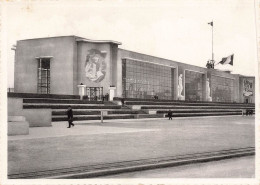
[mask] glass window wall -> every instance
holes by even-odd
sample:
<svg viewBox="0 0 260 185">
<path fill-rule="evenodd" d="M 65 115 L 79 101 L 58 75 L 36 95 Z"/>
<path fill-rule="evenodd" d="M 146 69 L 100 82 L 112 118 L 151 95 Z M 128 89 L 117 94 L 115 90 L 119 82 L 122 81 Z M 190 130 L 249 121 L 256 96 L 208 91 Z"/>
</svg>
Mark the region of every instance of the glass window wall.
<svg viewBox="0 0 260 185">
<path fill-rule="evenodd" d="M 185 100 L 190 101 L 201 101 L 202 99 L 202 76 L 203 74 L 196 72 L 186 70 L 185 73 Z"/>
<path fill-rule="evenodd" d="M 211 82 L 212 96 L 212 100 L 218 102 L 233 102 L 234 98 L 233 96 L 234 88 L 234 80 L 232 79 L 222 77 L 214 76 L 212 74 Z"/>
<path fill-rule="evenodd" d="M 153 64 L 136 61 L 134 60 L 124 59 L 122 63 L 123 75 L 122 73 L 123 87 L 123 96 L 130 98 L 138 98 L 147 99 L 154 98 L 154 96 L 158 96 L 159 99 L 172 99 L 172 79 L 173 81 L 172 71 L 170 67 Z"/>
</svg>

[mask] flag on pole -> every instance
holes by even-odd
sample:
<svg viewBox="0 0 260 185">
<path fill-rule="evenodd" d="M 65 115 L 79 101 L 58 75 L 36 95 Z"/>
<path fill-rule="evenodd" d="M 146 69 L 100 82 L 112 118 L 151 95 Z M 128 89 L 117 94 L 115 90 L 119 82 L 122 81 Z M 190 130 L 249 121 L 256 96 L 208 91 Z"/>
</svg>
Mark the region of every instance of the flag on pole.
<svg viewBox="0 0 260 185">
<path fill-rule="evenodd" d="M 212 27 L 213 25 L 213 21 L 209 23 L 207 24 L 210 24 Z"/>
<path fill-rule="evenodd" d="M 225 58 L 221 58 L 223 59 L 218 63 L 223 64 L 229 64 L 233 66 L 233 62 L 234 54 L 231 55 Z"/>
</svg>

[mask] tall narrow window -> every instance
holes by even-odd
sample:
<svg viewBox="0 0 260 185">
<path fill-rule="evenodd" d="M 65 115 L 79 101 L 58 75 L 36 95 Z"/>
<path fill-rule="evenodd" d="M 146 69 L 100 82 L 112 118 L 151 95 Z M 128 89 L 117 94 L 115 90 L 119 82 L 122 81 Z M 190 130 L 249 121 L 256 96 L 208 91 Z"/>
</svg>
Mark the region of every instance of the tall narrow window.
<svg viewBox="0 0 260 185">
<path fill-rule="evenodd" d="M 43 94 L 50 94 L 50 58 L 38 58 L 38 81 L 37 92 Z"/>
</svg>

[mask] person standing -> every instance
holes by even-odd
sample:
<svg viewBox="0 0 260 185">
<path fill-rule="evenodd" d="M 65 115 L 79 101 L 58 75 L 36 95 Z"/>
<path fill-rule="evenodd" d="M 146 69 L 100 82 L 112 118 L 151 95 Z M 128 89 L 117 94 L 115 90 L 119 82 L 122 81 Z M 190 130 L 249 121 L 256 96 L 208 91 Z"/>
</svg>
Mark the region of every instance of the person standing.
<svg viewBox="0 0 260 185">
<path fill-rule="evenodd" d="M 169 110 L 168 113 L 169 120 L 172 120 L 172 114 L 173 114 L 171 110 Z"/>
<path fill-rule="evenodd" d="M 105 96 L 106 96 L 106 101 L 109 101 L 109 94 L 107 92 Z"/>
<path fill-rule="evenodd" d="M 121 98 L 121 103 L 123 108 L 125 103 L 124 101 L 124 98 Z"/>
<path fill-rule="evenodd" d="M 73 121 L 73 112 L 71 106 L 69 106 L 67 112 L 69 126 L 66 128 L 70 128 L 72 124 L 73 127 L 74 126 Z"/>
</svg>

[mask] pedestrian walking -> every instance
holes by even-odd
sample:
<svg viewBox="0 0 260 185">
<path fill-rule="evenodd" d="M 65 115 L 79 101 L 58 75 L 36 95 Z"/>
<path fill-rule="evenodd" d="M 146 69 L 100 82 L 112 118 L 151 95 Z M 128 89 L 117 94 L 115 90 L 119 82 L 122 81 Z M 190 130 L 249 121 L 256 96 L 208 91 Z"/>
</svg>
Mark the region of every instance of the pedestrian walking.
<svg viewBox="0 0 260 185">
<path fill-rule="evenodd" d="M 168 113 L 169 120 L 172 120 L 172 114 L 173 114 L 171 110 L 169 110 Z"/>
<path fill-rule="evenodd" d="M 69 126 L 66 128 L 70 128 L 72 124 L 73 127 L 74 126 L 73 121 L 73 112 L 71 106 L 69 106 L 67 112 Z"/>
</svg>

